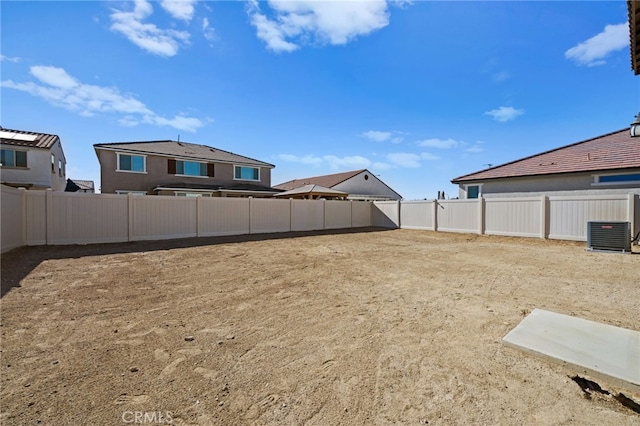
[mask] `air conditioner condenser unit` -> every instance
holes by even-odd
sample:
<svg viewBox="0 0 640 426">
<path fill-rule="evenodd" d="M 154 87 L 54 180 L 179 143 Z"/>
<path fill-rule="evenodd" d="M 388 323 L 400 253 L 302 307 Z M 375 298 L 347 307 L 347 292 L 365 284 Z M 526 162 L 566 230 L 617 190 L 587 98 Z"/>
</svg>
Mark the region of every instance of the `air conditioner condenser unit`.
<svg viewBox="0 0 640 426">
<path fill-rule="evenodd" d="M 593 251 L 612 251 L 626 253 L 631 253 L 631 225 L 629 222 L 609 221 L 589 221 L 587 224 L 587 240 L 588 250 Z"/>
</svg>

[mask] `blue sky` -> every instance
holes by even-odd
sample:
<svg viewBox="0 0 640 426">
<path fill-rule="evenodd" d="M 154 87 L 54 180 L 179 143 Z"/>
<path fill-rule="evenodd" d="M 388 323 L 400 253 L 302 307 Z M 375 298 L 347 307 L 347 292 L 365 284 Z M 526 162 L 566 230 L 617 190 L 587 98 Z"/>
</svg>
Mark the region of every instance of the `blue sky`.
<svg viewBox="0 0 640 426">
<path fill-rule="evenodd" d="M 407 199 L 435 198 L 439 190 L 458 196 L 451 179 L 481 169 L 627 127 L 640 109 L 640 81 L 631 72 L 626 1 L 589 2 L 325 1 L 184 1 L 136 1 L 1 2 L 0 126 L 60 135 L 68 164 L 68 177 L 94 180 L 99 187 L 99 165 L 92 145 L 96 143 L 174 139 L 213 146 L 274 164 L 272 185 L 298 178 L 367 168 Z"/>
</svg>

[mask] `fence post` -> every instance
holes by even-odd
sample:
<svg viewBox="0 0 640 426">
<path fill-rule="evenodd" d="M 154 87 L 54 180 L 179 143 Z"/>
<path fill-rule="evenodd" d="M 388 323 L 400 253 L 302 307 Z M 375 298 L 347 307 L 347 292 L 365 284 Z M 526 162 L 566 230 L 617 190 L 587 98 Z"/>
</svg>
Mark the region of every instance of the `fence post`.
<svg viewBox="0 0 640 426">
<path fill-rule="evenodd" d="M 201 203 L 200 199 L 203 197 L 199 196 L 194 198 L 196 198 L 196 209 L 195 213 L 196 229 L 196 237 L 200 237 L 200 228 L 201 230 L 200 221 L 200 216 Z"/>
<path fill-rule="evenodd" d="M 46 245 L 51 245 L 53 241 L 53 192 L 51 188 L 47 188 L 45 192 L 45 206 L 46 218 L 45 225 Z"/>
<path fill-rule="evenodd" d="M 133 203 L 134 201 L 132 193 L 127 193 L 127 213 L 128 211 L 127 218 L 128 223 L 127 234 L 127 241 L 131 241 L 134 233 L 134 207 Z"/>
<path fill-rule="evenodd" d="M 478 224 L 479 228 L 478 231 L 479 235 L 483 235 L 485 231 L 485 213 L 486 203 L 484 197 L 480 196 L 478 199 L 478 204 L 479 202 L 478 209 Z"/>
<path fill-rule="evenodd" d="M 248 225 L 249 234 L 253 233 L 252 232 L 252 203 L 253 197 L 250 196 L 248 206 L 249 204 L 249 215 L 248 213 L 249 221 L 249 227 Z"/>
<path fill-rule="evenodd" d="M 289 232 L 293 231 L 294 226 L 293 225 L 293 214 L 294 216 L 293 207 L 293 199 L 291 198 L 289 198 L 289 214 L 290 218 L 289 225 Z"/>
<path fill-rule="evenodd" d="M 353 228 L 353 200 L 350 200 L 350 228 Z"/>
<path fill-rule="evenodd" d="M 637 213 L 635 211 L 635 202 L 636 194 L 632 193 L 628 193 L 628 221 L 630 222 L 631 230 L 631 237 L 633 238 L 638 231 L 636 228 L 636 222 L 635 218 Z"/>
<path fill-rule="evenodd" d="M 401 229 L 401 200 L 397 200 L 397 215 L 398 223 L 397 225 L 398 229 Z"/>
<path fill-rule="evenodd" d="M 436 232 L 437 232 L 438 228 L 438 212 L 439 202 L 436 198 L 433 202 L 433 231 Z"/>
<path fill-rule="evenodd" d="M 21 231 L 22 239 L 22 246 L 27 246 L 27 220 L 29 216 L 27 210 L 27 193 L 25 188 L 22 187 L 18 189 L 21 191 L 21 208 L 22 224 L 21 222 L 22 227 Z"/>
<path fill-rule="evenodd" d="M 550 208 L 549 197 L 543 194 L 540 198 L 541 205 L 540 212 L 540 238 L 544 239 L 548 238 L 550 214 Z"/>
</svg>

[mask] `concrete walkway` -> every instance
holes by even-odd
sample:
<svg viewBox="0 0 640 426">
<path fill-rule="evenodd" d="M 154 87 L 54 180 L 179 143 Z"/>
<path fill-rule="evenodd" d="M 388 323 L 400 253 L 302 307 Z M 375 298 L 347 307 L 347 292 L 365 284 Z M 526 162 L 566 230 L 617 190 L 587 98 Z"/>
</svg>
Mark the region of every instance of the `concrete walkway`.
<svg viewBox="0 0 640 426">
<path fill-rule="evenodd" d="M 533 353 L 569 363 L 587 370 L 594 375 L 613 380 L 617 385 L 622 386 L 634 392 L 640 392 L 640 332 L 595 322 L 539 309 L 534 309 L 524 320 L 502 339 L 505 344 Z"/>
</svg>

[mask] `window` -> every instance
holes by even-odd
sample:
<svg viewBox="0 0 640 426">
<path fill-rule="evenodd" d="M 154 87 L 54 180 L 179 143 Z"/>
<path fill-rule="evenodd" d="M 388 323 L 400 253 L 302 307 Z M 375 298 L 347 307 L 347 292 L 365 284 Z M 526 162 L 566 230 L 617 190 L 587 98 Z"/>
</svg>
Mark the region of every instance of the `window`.
<svg viewBox="0 0 640 426">
<path fill-rule="evenodd" d="M 176 197 L 177 196 L 190 197 L 210 197 L 210 194 L 206 193 L 201 193 L 183 192 L 175 192 Z"/>
<path fill-rule="evenodd" d="M 610 184 L 608 185 L 617 184 L 625 184 L 636 183 L 640 182 L 640 173 L 634 173 L 630 174 L 621 174 L 601 175 L 595 177 L 595 184 Z"/>
<path fill-rule="evenodd" d="M 51 172 L 54 173 L 55 173 L 55 155 L 53 154 L 51 154 Z"/>
<path fill-rule="evenodd" d="M 259 175 L 259 168 L 251 167 L 238 166 L 234 166 L 234 179 L 245 180 L 260 180 Z"/>
<path fill-rule="evenodd" d="M 118 164 L 117 171 L 124 171 L 144 173 L 146 172 L 146 160 L 145 156 L 138 155 L 134 155 L 122 154 L 118 153 Z"/>
<path fill-rule="evenodd" d="M 120 190 L 119 190 L 114 191 L 118 194 L 125 195 L 129 194 L 136 195 L 146 195 L 148 194 L 144 191 L 138 191 Z"/>
<path fill-rule="evenodd" d="M 198 162 L 186 161 L 176 161 L 176 174 L 192 176 L 207 176 L 207 164 Z"/>
<path fill-rule="evenodd" d="M 212 163 L 199 162 L 169 159 L 168 162 L 168 174 L 187 176 L 200 177 L 214 177 L 214 164 Z"/>
<path fill-rule="evenodd" d="M 4 167 L 27 167 L 27 151 L 18 151 L 10 149 L 2 149 L 0 156 L 0 164 Z"/>
<path fill-rule="evenodd" d="M 62 162 L 60 159 L 58 162 L 58 170 L 59 176 L 63 176 L 64 172 L 63 174 L 63 167 Z"/>
<path fill-rule="evenodd" d="M 480 186 L 478 185 L 471 185 L 467 186 L 467 199 L 475 199 L 479 198 L 480 192 Z"/>
</svg>

